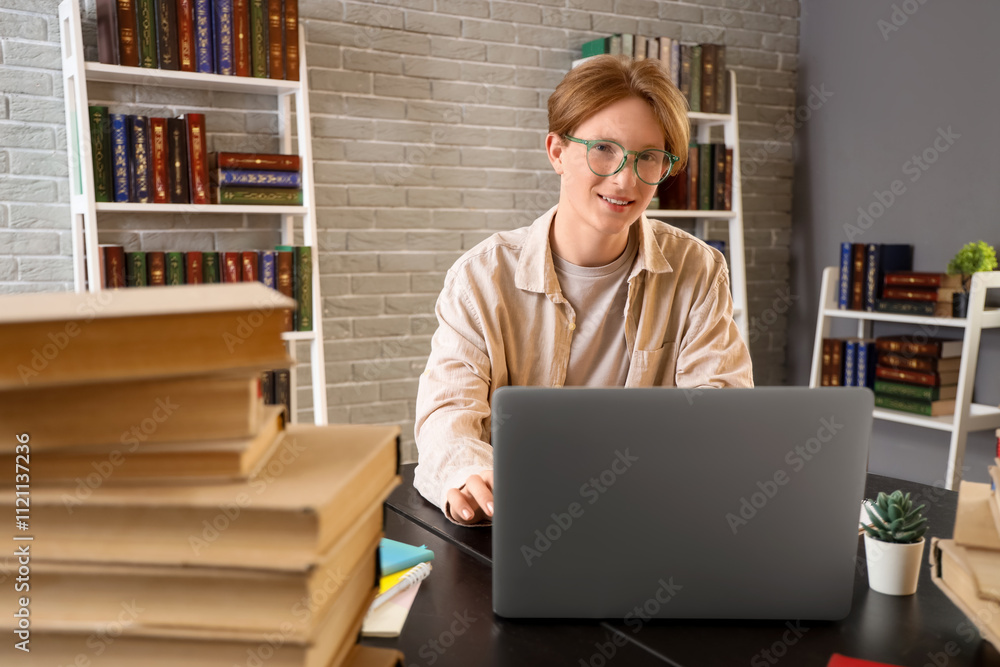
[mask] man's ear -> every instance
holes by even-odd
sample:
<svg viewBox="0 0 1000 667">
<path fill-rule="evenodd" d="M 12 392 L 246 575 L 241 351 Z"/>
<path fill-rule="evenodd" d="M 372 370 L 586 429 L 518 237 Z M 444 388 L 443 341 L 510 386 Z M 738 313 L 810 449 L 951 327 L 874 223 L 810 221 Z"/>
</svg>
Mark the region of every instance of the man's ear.
<svg viewBox="0 0 1000 667">
<path fill-rule="evenodd" d="M 567 146 L 565 140 L 557 134 L 550 132 L 546 138 L 546 149 L 548 158 L 553 167 L 555 172 L 560 175 L 564 174 L 563 155 Z"/>
</svg>

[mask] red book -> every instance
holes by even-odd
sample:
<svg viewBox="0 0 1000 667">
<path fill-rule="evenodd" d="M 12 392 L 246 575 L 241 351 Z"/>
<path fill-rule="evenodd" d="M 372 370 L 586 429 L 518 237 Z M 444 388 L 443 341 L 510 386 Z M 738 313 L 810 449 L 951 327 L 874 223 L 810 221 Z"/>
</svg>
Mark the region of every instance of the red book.
<svg viewBox="0 0 1000 667">
<path fill-rule="evenodd" d="M 285 50 L 285 79 L 299 81 L 299 69 L 298 4 L 297 0 L 284 0 L 284 7 L 285 13 L 284 28 Z"/>
<path fill-rule="evenodd" d="M 891 353 L 879 353 L 878 364 L 889 367 L 926 372 L 954 371 L 959 369 L 961 360 L 959 356 L 947 359 L 907 356 Z"/>
<path fill-rule="evenodd" d="M 882 298 L 915 301 L 924 301 L 935 302 L 939 300 L 939 290 L 931 288 L 926 289 L 906 287 L 883 287 Z"/>
<path fill-rule="evenodd" d="M 105 288 L 126 288 L 125 255 L 123 246 L 117 245 L 101 245 L 102 263 L 104 268 Z"/>
<path fill-rule="evenodd" d="M 290 251 L 282 251 L 278 250 L 276 254 L 276 289 L 282 294 L 290 298 L 294 298 L 294 291 L 293 276 L 294 270 L 293 253 Z M 284 331 L 293 331 L 293 312 L 290 310 L 284 310 L 282 314 L 284 318 Z"/>
<path fill-rule="evenodd" d="M 282 0 L 267 0 L 268 50 L 268 77 L 274 79 L 284 79 L 283 46 L 284 23 L 282 15 Z"/>
<path fill-rule="evenodd" d="M 877 662 L 849 657 L 839 654 L 834 653 L 827 664 L 827 667 L 899 667 L 888 663 Z"/>
<path fill-rule="evenodd" d="M 864 298 L 865 254 L 865 245 L 861 243 L 854 243 L 852 246 L 852 254 L 853 268 L 851 280 L 851 286 L 850 309 L 857 310 L 864 310 Z"/>
<path fill-rule="evenodd" d="M 137 30 L 137 14 L 134 0 L 117 0 L 117 19 L 119 46 L 119 61 L 121 65 L 139 67 L 138 35 Z"/>
<path fill-rule="evenodd" d="M 148 282 L 148 286 L 162 286 L 166 285 L 165 275 L 166 271 L 165 253 L 160 251 L 152 251 L 147 253 L 147 260 Z"/>
<path fill-rule="evenodd" d="M 733 149 L 727 148 L 725 151 L 725 158 L 726 162 L 725 167 L 724 210 L 732 210 L 732 191 L 733 169 Z"/>
<path fill-rule="evenodd" d="M 212 162 L 213 168 L 230 169 L 268 170 L 281 171 L 300 171 L 301 162 L 300 155 L 252 153 L 219 152 L 213 154 Z"/>
<path fill-rule="evenodd" d="M 696 144 L 689 147 L 688 165 L 687 169 L 688 179 L 687 186 L 688 198 L 685 206 L 681 207 L 686 210 L 698 210 L 698 184 L 699 162 L 699 150 Z"/>
<path fill-rule="evenodd" d="M 207 143 L 205 133 L 205 115 L 200 113 L 190 113 L 180 117 L 185 120 L 188 132 L 188 162 L 190 174 L 190 188 L 191 204 L 210 204 L 207 156 Z"/>
<path fill-rule="evenodd" d="M 193 21 L 193 0 L 176 0 L 178 49 L 180 70 L 190 72 L 196 71 L 195 44 Z"/>
<path fill-rule="evenodd" d="M 258 281 L 258 255 L 256 251 L 245 251 L 241 253 L 242 255 L 242 281 L 249 282 L 253 282 Z"/>
<path fill-rule="evenodd" d="M 185 284 L 199 284 L 204 282 L 203 278 L 202 255 L 202 251 L 190 251 L 186 253 L 186 269 Z"/>
<path fill-rule="evenodd" d="M 167 125 L 165 118 L 150 117 L 149 121 L 151 138 L 152 183 L 153 189 L 153 203 L 170 203 L 170 197 L 168 170 Z"/>
<path fill-rule="evenodd" d="M 938 372 L 922 372 L 878 365 L 876 369 L 876 377 L 891 381 L 935 387 L 957 383 L 959 370 Z"/>
<path fill-rule="evenodd" d="M 250 29 L 249 0 L 233 0 L 234 67 L 236 76 L 251 76 L 250 42 Z"/>
<path fill-rule="evenodd" d="M 223 259 L 222 274 L 222 282 L 241 282 L 241 265 L 239 252 L 224 252 L 220 253 Z"/>
<path fill-rule="evenodd" d="M 918 337 L 914 335 L 910 341 L 908 336 L 889 336 L 879 337 L 876 341 L 876 347 L 879 352 L 887 352 L 900 354 L 906 356 L 918 356 L 942 358 L 961 357 L 963 342 L 959 340 L 946 340 L 948 339 Z"/>
<path fill-rule="evenodd" d="M 957 288 L 962 288 L 961 276 L 942 273 L 920 272 L 893 272 L 885 275 L 883 283 L 887 286 L 938 288 L 944 287 Z"/>
</svg>

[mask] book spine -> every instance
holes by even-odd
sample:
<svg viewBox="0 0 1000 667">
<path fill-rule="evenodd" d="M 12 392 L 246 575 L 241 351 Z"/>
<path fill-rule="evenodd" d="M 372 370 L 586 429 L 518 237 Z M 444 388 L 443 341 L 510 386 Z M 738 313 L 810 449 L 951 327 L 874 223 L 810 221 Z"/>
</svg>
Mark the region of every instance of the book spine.
<svg viewBox="0 0 1000 667">
<path fill-rule="evenodd" d="M 216 67 L 216 73 L 223 75 L 231 75 L 235 74 L 234 65 L 234 49 L 233 0 L 213 0 L 214 15 L 213 20 Z"/>
<path fill-rule="evenodd" d="M 916 356 L 941 357 L 941 345 L 937 342 L 918 343 L 907 341 L 884 339 L 878 339 L 876 342 L 877 347 L 880 352 L 891 352 L 907 356 Z"/>
<path fill-rule="evenodd" d="M 726 149 L 725 144 L 720 143 L 712 144 L 714 157 L 713 192 L 712 210 L 725 210 L 725 191 Z"/>
<path fill-rule="evenodd" d="M 286 171 L 299 171 L 301 166 L 300 155 L 245 153 L 220 152 L 217 155 L 217 167 L 222 169 Z"/>
<path fill-rule="evenodd" d="M 131 142 L 130 153 L 132 169 L 132 194 L 130 201 L 140 203 L 151 203 L 151 169 L 149 151 L 148 117 L 140 116 L 129 116 L 131 128 L 130 138 Z"/>
<path fill-rule="evenodd" d="M 166 285 L 180 285 L 184 284 L 184 276 L 185 270 L 184 253 L 180 252 L 165 252 L 166 260 Z"/>
<path fill-rule="evenodd" d="M 679 87 L 680 91 L 688 102 L 690 108 L 691 88 L 691 46 L 684 44 L 679 46 L 681 61 L 680 60 Z"/>
<path fill-rule="evenodd" d="M 178 56 L 178 66 L 181 71 L 192 72 L 196 71 L 195 42 L 193 11 L 193 5 L 192 0 L 176 0 Z"/>
<path fill-rule="evenodd" d="M 205 114 L 191 113 L 184 116 L 187 126 L 188 160 L 190 175 L 190 197 L 193 204 L 209 204 L 207 157 L 207 145 L 205 133 Z"/>
<path fill-rule="evenodd" d="M 691 64 L 690 66 L 691 72 L 690 110 L 693 112 L 701 112 L 702 66 L 702 46 L 697 44 L 690 47 L 691 55 Z"/>
<path fill-rule="evenodd" d="M 186 253 L 185 272 L 185 284 L 200 284 L 204 282 L 203 273 L 203 253 L 199 251 L 190 251 Z"/>
<path fill-rule="evenodd" d="M 240 262 L 240 252 L 221 252 L 222 260 L 222 282 L 230 283 L 237 282 L 241 282 L 241 276 L 242 274 Z"/>
<path fill-rule="evenodd" d="M 267 78 L 268 74 L 267 57 L 267 23 L 265 17 L 265 10 L 266 0 L 249 0 L 251 56 L 252 73 L 253 77 Z"/>
<path fill-rule="evenodd" d="M 821 377 L 820 386 L 831 386 L 830 377 L 830 369 L 832 357 L 832 339 L 822 339 L 822 346 Z"/>
<path fill-rule="evenodd" d="M 883 298 L 876 300 L 876 312 L 903 314 L 922 316 L 933 316 L 935 313 L 935 304 L 931 302 L 896 300 Z"/>
<path fill-rule="evenodd" d="M 185 122 L 182 118 L 168 118 L 167 122 L 168 142 L 168 185 L 171 203 L 190 203 L 187 130 Z"/>
<path fill-rule="evenodd" d="M 134 0 L 117 0 L 117 16 L 119 59 L 121 66 L 139 67 L 139 44 L 137 14 Z"/>
<path fill-rule="evenodd" d="M 947 286 L 948 278 L 946 274 L 932 273 L 886 273 L 884 284 L 888 287 L 891 286 L 923 288 L 938 288 Z"/>
<path fill-rule="evenodd" d="M 680 88 L 682 58 L 681 51 L 681 45 L 679 40 L 670 40 L 670 72 L 671 80 Z"/>
<path fill-rule="evenodd" d="M 111 157 L 112 175 L 114 186 L 114 197 L 116 202 L 127 202 L 132 193 L 132 169 L 129 165 L 128 115 L 120 113 L 108 114 L 111 119 Z"/>
<path fill-rule="evenodd" d="M 147 285 L 146 253 L 141 252 L 129 252 L 125 253 L 126 263 L 126 286 L 131 287 L 143 287 Z"/>
<path fill-rule="evenodd" d="M 906 287 L 885 287 L 883 290 L 883 298 L 890 299 L 910 301 L 919 301 L 934 302 L 938 301 L 938 291 L 935 289 L 913 289 Z"/>
<path fill-rule="evenodd" d="M 910 413 L 931 416 L 933 407 L 930 402 L 913 401 L 890 395 L 876 394 L 875 399 L 875 407 L 889 409 L 904 411 Z"/>
<path fill-rule="evenodd" d="M 293 252 L 279 249 L 276 253 L 276 289 L 285 296 L 291 298 L 295 298 L 293 279 L 294 275 L 294 271 Z M 284 311 L 284 322 L 283 331 L 292 331 L 294 328 L 294 317 L 291 309 Z"/>
<path fill-rule="evenodd" d="M 154 4 L 154 0 L 134 0 L 136 4 L 139 52 L 139 63 L 141 67 L 150 68 L 158 68 L 156 25 L 156 16 Z"/>
<path fill-rule="evenodd" d="M 211 0 L 193 0 L 193 16 L 196 72 L 202 73 L 214 73 L 215 69 L 213 25 L 212 13 L 213 13 Z"/>
<path fill-rule="evenodd" d="M 733 168 L 733 149 L 726 147 L 725 152 L 724 195 L 723 210 L 732 211 L 732 190 Z"/>
<path fill-rule="evenodd" d="M 874 382 L 875 352 L 875 348 L 872 341 L 861 340 L 857 342 L 856 362 L 857 368 L 857 386 L 872 388 Z"/>
<path fill-rule="evenodd" d="M 107 245 L 101 247 L 104 270 L 106 288 L 122 288 L 126 287 L 126 259 L 124 249 L 121 245 Z"/>
<path fill-rule="evenodd" d="M 725 114 L 730 113 L 729 109 L 728 98 L 729 79 L 727 74 L 726 63 L 726 47 L 723 45 L 716 45 L 716 88 L 715 93 L 716 113 Z"/>
<path fill-rule="evenodd" d="M 874 385 L 875 394 L 890 395 L 927 401 L 938 400 L 940 388 L 893 382 L 882 380 L 875 380 Z"/>
<path fill-rule="evenodd" d="M 284 27 L 285 55 L 285 79 L 297 82 L 300 78 L 299 67 L 298 0 L 284 0 L 284 10 L 285 14 Z"/>
<path fill-rule="evenodd" d="M 220 186 L 260 186 L 290 188 L 301 188 L 301 177 L 298 172 L 284 171 L 256 171 L 220 169 L 217 173 L 217 181 Z"/>
<path fill-rule="evenodd" d="M 843 360 L 845 348 L 845 341 L 834 339 L 832 348 L 831 361 L 832 376 L 831 381 L 832 386 L 843 386 L 844 382 L 844 367 Z"/>
<path fill-rule="evenodd" d="M 225 187 L 219 187 L 216 199 L 221 204 L 250 204 L 273 205 L 301 205 L 303 200 L 301 189 L 275 188 Z"/>
<path fill-rule="evenodd" d="M 892 381 L 916 384 L 933 387 L 940 386 L 940 376 L 936 373 L 925 373 L 882 366 L 881 365 L 876 368 L 876 375 L 880 378 Z"/>
<path fill-rule="evenodd" d="M 219 253 L 215 251 L 203 251 L 202 256 L 203 280 L 205 284 L 213 284 L 221 282 L 219 259 Z"/>
<path fill-rule="evenodd" d="M 274 405 L 274 371 L 262 371 L 260 375 L 260 380 L 261 394 L 265 404 L 270 405 Z"/>
<path fill-rule="evenodd" d="M 851 243 L 847 242 L 841 242 L 841 250 L 838 283 L 838 309 L 847 309 L 850 304 L 851 290 L 852 248 Z"/>
<path fill-rule="evenodd" d="M 251 38 L 249 10 L 249 0 L 233 0 L 233 38 L 234 72 L 236 76 L 251 76 L 251 71 Z"/>
<path fill-rule="evenodd" d="M 584 58 L 605 53 L 604 52 L 605 38 L 599 38 L 585 43 L 581 46 L 581 57 Z"/>
<path fill-rule="evenodd" d="M 699 175 L 701 170 L 699 162 L 700 156 L 700 151 L 696 143 L 692 143 L 689 147 L 688 166 L 687 171 L 688 175 L 686 187 L 687 187 L 687 200 L 686 205 L 681 207 L 687 210 L 698 210 L 698 195 Z"/>
<path fill-rule="evenodd" d="M 241 253 L 242 281 L 247 282 L 254 282 L 258 281 L 259 274 L 258 259 L 258 254 L 254 251 L 245 251 Z"/>
<path fill-rule="evenodd" d="M 177 28 L 178 24 L 176 0 L 155 0 L 155 8 L 157 24 L 156 29 L 158 40 L 158 63 L 160 69 L 173 70 L 179 70 L 178 57 L 178 43 Z"/>
<path fill-rule="evenodd" d="M 700 107 L 702 111 L 710 113 L 715 112 L 716 108 L 715 96 L 716 74 L 716 47 L 712 44 L 704 44 L 701 46 L 702 52 L 702 80 Z"/>
<path fill-rule="evenodd" d="M 875 311 L 875 302 L 878 297 L 878 284 L 877 280 L 879 267 L 879 246 L 876 244 L 866 244 L 865 249 L 864 280 L 863 295 L 865 311 Z"/>
<path fill-rule="evenodd" d="M 916 357 L 907 357 L 900 355 L 889 353 L 880 355 L 879 359 L 879 363 L 885 366 L 923 372 L 934 372 L 938 370 L 938 364 L 940 360 L 932 358 Z"/>
<path fill-rule="evenodd" d="M 284 29 L 282 15 L 282 0 L 267 0 L 268 44 L 268 67 L 269 79 L 284 79 L 283 46 L 283 37 Z"/>
<path fill-rule="evenodd" d="M 165 118 L 154 117 L 149 119 L 149 124 L 151 136 L 151 156 L 153 203 L 170 203 L 170 187 L 168 170 L 169 154 L 167 143 L 167 124 Z"/>
<path fill-rule="evenodd" d="M 274 405 L 283 405 L 285 408 L 285 419 L 291 422 L 291 402 L 290 371 L 287 369 L 278 369 L 274 371 Z"/>
<path fill-rule="evenodd" d="M 165 253 L 160 251 L 152 251 L 147 254 L 148 282 L 149 286 L 162 286 L 166 284 L 166 268 Z"/>
<path fill-rule="evenodd" d="M 714 163 L 712 159 L 712 144 L 699 144 L 699 171 L 698 196 L 698 210 L 711 210 L 712 206 L 712 178 Z"/>
<path fill-rule="evenodd" d="M 110 117 L 106 106 L 91 106 L 89 109 L 93 172 L 95 192 L 95 202 L 113 202 Z"/>
<path fill-rule="evenodd" d="M 293 261 L 295 300 L 297 305 L 295 323 L 295 331 L 311 331 L 313 327 L 312 322 L 312 252 L 310 246 L 295 246 Z"/>
<path fill-rule="evenodd" d="M 261 251 L 260 256 L 260 280 L 265 286 L 276 290 L 276 251 Z"/>
<path fill-rule="evenodd" d="M 853 254 L 851 310 L 862 310 L 864 305 L 865 247 L 863 244 L 856 243 L 851 245 Z"/>
<path fill-rule="evenodd" d="M 98 48 L 99 62 L 106 64 L 119 65 L 119 38 L 117 24 L 117 11 L 116 0 L 97 0 L 96 5 Z"/>
<path fill-rule="evenodd" d="M 635 49 L 635 44 L 634 35 L 631 33 L 621 33 L 621 54 L 628 57 L 634 57 Z"/>
<path fill-rule="evenodd" d="M 609 37 L 608 53 L 614 55 L 623 55 L 623 39 L 621 34 L 614 34 Z"/>
<path fill-rule="evenodd" d="M 856 374 L 856 365 L 857 345 L 856 341 L 846 341 L 844 347 L 844 386 L 858 386 Z"/>
</svg>

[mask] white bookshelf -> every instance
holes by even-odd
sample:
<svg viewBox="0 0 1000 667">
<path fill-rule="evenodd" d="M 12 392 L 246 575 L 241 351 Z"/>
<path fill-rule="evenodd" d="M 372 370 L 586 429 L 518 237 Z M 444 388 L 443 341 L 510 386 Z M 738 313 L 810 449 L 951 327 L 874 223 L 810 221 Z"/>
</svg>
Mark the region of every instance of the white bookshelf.
<svg viewBox="0 0 1000 667">
<path fill-rule="evenodd" d="M 296 344 L 301 341 L 309 342 L 314 421 L 318 426 L 328 423 L 323 336 L 323 309 L 320 285 L 308 85 L 304 28 L 299 29 L 299 50 L 300 82 L 121 66 L 85 61 L 82 37 L 81 9 L 79 0 L 63 0 L 59 7 L 60 33 L 65 97 L 72 225 L 74 282 L 76 291 L 100 291 L 104 286 L 86 276 L 101 276 L 98 240 L 98 221 L 100 213 L 123 212 L 149 214 L 235 214 L 281 216 L 281 243 L 293 246 L 297 230 L 301 233 L 302 243 L 313 248 L 312 278 L 313 331 L 284 333 L 283 338 L 288 342 L 290 357 L 296 358 Z M 280 153 L 292 153 L 293 129 L 297 136 L 302 168 L 303 205 L 299 206 L 206 205 L 174 204 L 96 203 L 92 163 L 88 87 L 90 82 L 231 92 L 275 96 L 279 120 Z M 296 366 L 291 369 L 291 420 L 295 420 L 298 411 Z M 292 125 L 292 99 L 295 103 L 296 125 Z"/>
<path fill-rule="evenodd" d="M 887 322 L 914 325 L 916 332 L 924 330 L 930 338 L 938 335 L 941 329 L 953 329 L 962 333 L 963 346 L 958 381 L 955 414 L 950 416 L 928 417 L 899 411 L 876 408 L 873 413 L 875 418 L 950 433 L 950 442 L 945 480 L 947 489 L 955 489 L 960 481 L 967 439 L 969 432 L 986 431 L 1000 428 L 1000 407 L 973 403 L 972 398 L 982 330 L 1000 328 L 1000 308 L 985 309 L 986 292 L 990 289 L 1000 289 L 1000 272 L 984 272 L 973 275 L 967 318 L 928 317 L 839 309 L 837 303 L 839 268 L 827 267 L 823 273 L 809 387 L 819 387 L 822 365 L 822 339 L 830 337 L 833 320 L 849 320 L 857 322 L 856 337 L 871 338 L 874 322 Z"/>
</svg>

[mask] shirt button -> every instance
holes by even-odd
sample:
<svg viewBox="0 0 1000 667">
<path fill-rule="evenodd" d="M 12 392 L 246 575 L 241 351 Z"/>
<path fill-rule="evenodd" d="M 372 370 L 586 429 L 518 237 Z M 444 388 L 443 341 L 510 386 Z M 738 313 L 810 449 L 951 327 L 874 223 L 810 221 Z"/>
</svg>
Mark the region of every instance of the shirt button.
<svg viewBox="0 0 1000 667">
<path fill-rule="evenodd" d="M 570 323 L 568 326 L 569 330 L 573 331 L 576 327 L 575 323 Z"/>
</svg>

